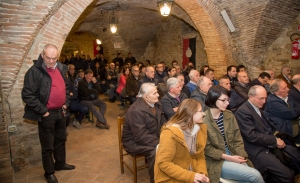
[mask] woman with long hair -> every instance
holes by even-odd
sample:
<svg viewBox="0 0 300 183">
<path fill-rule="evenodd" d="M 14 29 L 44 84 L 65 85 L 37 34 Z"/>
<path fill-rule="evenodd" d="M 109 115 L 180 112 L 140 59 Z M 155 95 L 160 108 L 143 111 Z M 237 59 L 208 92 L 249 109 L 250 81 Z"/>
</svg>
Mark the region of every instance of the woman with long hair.
<svg viewBox="0 0 300 183">
<path fill-rule="evenodd" d="M 121 103 L 120 107 L 123 108 L 124 106 L 124 99 L 126 94 L 122 93 L 125 92 L 126 81 L 128 77 L 130 74 L 130 70 L 128 66 L 123 66 L 122 69 L 122 73 L 121 71 L 118 83 L 118 86 L 116 90 L 116 91 L 119 95 L 119 98 Z"/>
<path fill-rule="evenodd" d="M 154 172 L 155 181 L 156 183 L 163 182 L 178 182 L 196 183 L 200 182 L 204 183 L 208 183 L 209 181 L 207 174 L 204 152 L 207 136 L 207 132 L 206 125 L 202 123 L 203 113 L 201 105 L 196 99 L 185 99 L 179 106 L 177 111 L 173 117 L 162 127 L 159 144 L 157 150 Z"/>
<path fill-rule="evenodd" d="M 211 183 L 219 183 L 220 177 L 222 178 L 234 180 L 245 183 L 265 183 L 260 173 L 256 169 L 252 168 L 253 166 L 250 160 L 248 160 L 248 155 L 244 148 L 243 140 L 236 120 L 232 112 L 227 110 L 226 109 L 229 104 L 230 98 L 230 94 L 228 90 L 218 85 L 214 85 L 209 90 L 206 97 L 205 104 L 210 108 L 204 112 L 206 115 L 203 121 L 207 126 L 207 134 L 208 132 L 207 143 L 205 149 L 205 153 L 208 173 Z"/>
</svg>

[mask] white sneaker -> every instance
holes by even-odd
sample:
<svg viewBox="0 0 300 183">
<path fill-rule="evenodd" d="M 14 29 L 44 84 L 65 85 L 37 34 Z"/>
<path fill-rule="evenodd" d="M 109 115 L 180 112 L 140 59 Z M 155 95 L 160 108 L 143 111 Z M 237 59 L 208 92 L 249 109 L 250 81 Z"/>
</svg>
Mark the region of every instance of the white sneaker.
<svg viewBox="0 0 300 183">
<path fill-rule="evenodd" d="M 81 126 L 79 122 L 75 119 L 74 118 L 73 125 L 73 126 L 77 128 L 77 129 L 81 129 Z"/>
</svg>

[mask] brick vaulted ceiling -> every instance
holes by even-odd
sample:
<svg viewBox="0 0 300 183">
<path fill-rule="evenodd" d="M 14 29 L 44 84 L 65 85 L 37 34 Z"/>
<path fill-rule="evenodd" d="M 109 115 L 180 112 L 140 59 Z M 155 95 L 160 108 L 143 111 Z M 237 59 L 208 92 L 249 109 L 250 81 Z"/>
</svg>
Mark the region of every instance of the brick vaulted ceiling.
<svg viewBox="0 0 300 183">
<path fill-rule="evenodd" d="M 128 1 L 124 0 L 116 1 L 111 1 L 105 2 L 101 0 L 97 2 L 92 3 L 83 13 L 77 21 L 72 29 L 71 33 L 77 33 L 86 32 L 94 35 L 101 39 L 104 42 L 113 40 L 113 37 L 118 37 L 120 36 L 125 43 L 126 47 L 135 54 L 136 57 L 142 56 L 135 53 L 143 53 L 149 43 L 153 38 L 155 34 L 157 29 L 161 26 L 162 22 L 167 21 L 167 18 L 163 18 L 158 12 L 156 1 Z M 175 4 L 172 8 L 172 14 L 178 18 L 186 22 L 195 28 L 194 24 L 187 13 L 181 8 Z M 118 30 L 117 34 L 113 35 L 110 33 L 109 26 L 109 20 L 112 16 L 116 17 L 118 21 Z"/>
</svg>

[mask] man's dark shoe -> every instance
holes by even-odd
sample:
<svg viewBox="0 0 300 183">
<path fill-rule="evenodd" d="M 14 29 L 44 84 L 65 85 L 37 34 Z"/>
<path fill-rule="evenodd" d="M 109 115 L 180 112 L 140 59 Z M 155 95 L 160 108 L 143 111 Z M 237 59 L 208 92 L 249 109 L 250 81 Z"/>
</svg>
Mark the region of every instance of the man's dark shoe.
<svg viewBox="0 0 300 183">
<path fill-rule="evenodd" d="M 65 164 L 65 165 L 59 168 L 55 168 L 56 171 L 65 170 L 71 170 L 75 169 L 75 166 L 73 165 Z"/>
<path fill-rule="evenodd" d="M 58 183 L 58 181 L 54 174 L 49 174 L 51 175 L 45 175 L 45 177 L 47 181 L 47 183 Z"/>
</svg>

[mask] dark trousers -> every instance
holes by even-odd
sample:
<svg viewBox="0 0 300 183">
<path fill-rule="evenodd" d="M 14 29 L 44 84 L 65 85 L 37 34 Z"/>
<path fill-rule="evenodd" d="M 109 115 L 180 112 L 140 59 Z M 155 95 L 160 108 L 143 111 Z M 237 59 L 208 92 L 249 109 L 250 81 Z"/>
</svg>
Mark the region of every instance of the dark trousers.
<svg viewBox="0 0 300 183">
<path fill-rule="evenodd" d="M 145 157 L 147 160 L 148 166 L 148 170 L 150 177 L 150 183 L 154 183 L 154 167 L 156 152 L 156 148 L 155 148 L 152 150 L 146 151 L 142 153 L 139 153 L 144 156 L 145 156 Z"/>
<path fill-rule="evenodd" d="M 136 97 L 129 97 L 130 105 L 134 103 L 137 99 Z"/>
<path fill-rule="evenodd" d="M 265 182 L 268 183 L 293 183 L 294 181 L 295 175 L 294 177 L 294 172 L 282 163 L 280 161 L 275 155 L 270 152 L 268 156 L 266 157 L 265 158 L 264 163 L 267 165 L 265 166 L 267 170 L 264 174 L 269 174 L 269 176 L 267 177 L 263 176 L 265 179 L 266 177 Z"/>
<path fill-rule="evenodd" d="M 105 117 L 104 117 L 106 109 L 106 103 L 99 99 L 98 99 L 91 101 L 83 100 L 82 99 L 81 104 L 87 107 L 93 114 L 97 119 L 97 122 L 102 122 L 100 123 L 106 124 L 107 122 Z M 98 106 L 99 110 L 97 108 Z"/>
<path fill-rule="evenodd" d="M 73 112 L 78 112 L 78 113 L 75 118 L 78 122 L 82 122 L 81 121 L 87 113 L 88 112 L 88 108 L 79 102 L 79 100 L 72 100 L 70 104 L 70 111 Z"/>
<path fill-rule="evenodd" d="M 55 167 L 58 168 L 62 167 L 66 162 L 66 150 L 65 146 L 66 136 L 66 117 L 63 117 L 61 108 L 60 110 L 53 111 L 49 111 L 49 115 L 46 117 L 42 117 L 42 121 L 38 122 L 39 136 L 42 149 L 42 161 L 45 172 L 45 175 L 53 174 L 55 171 Z M 53 159 L 54 156 L 54 161 Z M 55 164 L 54 162 L 55 159 Z"/>
</svg>

